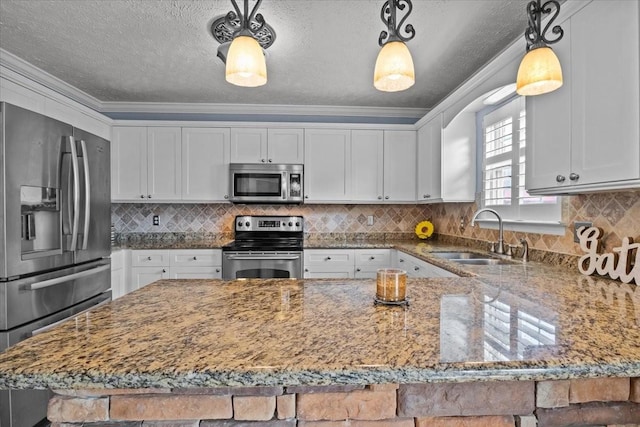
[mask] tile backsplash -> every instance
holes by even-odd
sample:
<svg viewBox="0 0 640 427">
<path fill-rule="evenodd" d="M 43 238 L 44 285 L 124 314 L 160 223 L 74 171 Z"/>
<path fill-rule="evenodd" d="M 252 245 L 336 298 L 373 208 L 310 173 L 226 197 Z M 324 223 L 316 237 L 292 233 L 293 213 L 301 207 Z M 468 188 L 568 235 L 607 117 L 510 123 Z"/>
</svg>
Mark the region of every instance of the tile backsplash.
<svg viewBox="0 0 640 427">
<path fill-rule="evenodd" d="M 232 233 L 235 215 L 302 215 L 305 219 L 305 232 L 309 234 L 321 234 L 336 233 L 359 234 L 395 233 L 411 236 L 417 223 L 425 219 L 433 220 L 437 234 L 485 241 L 497 240 L 497 231 L 470 227 L 469 222 L 476 208 L 476 203 L 446 203 L 430 205 L 315 205 L 306 204 L 298 206 L 284 205 L 181 204 L 139 204 L 113 203 L 112 208 L 112 221 L 118 233 Z M 578 221 L 589 221 L 604 230 L 603 247 L 608 251 L 619 245 L 623 237 L 631 237 L 640 241 L 640 190 L 570 196 L 562 197 L 562 222 L 568 226 L 563 236 L 533 233 L 505 232 L 505 241 L 516 245 L 521 237 L 526 237 L 533 249 L 575 255 L 581 254 L 579 245 L 573 242 L 573 222 Z M 152 226 L 153 215 L 159 215 L 160 226 Z M 367 218 L 371 214 L 374 218 L 374 225 L 367 225 Z M 465 219 L 465 230 L 459 228 L 461 218 Z"/>
</svg>

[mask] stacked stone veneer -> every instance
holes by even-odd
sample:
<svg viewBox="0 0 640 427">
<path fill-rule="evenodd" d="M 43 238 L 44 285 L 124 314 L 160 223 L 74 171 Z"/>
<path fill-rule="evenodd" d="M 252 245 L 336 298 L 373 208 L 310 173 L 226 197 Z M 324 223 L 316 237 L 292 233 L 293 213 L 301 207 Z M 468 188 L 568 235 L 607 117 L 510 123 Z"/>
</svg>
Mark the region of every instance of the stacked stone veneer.
<svg viewBox="0 0 640 427">
<path fill-rule="evenodd" d="M 116 390 L 58 390 L 50 402 L 48 413 L 53 427 L 93 426 L 134 427 L 380 427 L 443 427 L 626 426 L 640 426 L 640 378 L 603 378 L 567 380 L 420 384 L 401 385 L 393 384 L 362 386 L 313 386 L 192 389 Z"/>
</svg>

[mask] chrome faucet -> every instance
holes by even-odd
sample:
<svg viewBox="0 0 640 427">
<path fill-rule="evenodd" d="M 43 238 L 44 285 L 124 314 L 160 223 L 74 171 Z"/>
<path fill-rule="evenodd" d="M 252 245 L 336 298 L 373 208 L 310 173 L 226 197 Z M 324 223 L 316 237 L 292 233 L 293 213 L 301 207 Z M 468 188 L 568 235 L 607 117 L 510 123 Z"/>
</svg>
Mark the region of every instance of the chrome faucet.
<svg viewBox="0 0 640 427">
<path fill-rule="evenodd" d="M 488 212 L 493 214 L 497 217 L 498 221 L 499 233 L 499 238 L 496 250 L 495 252 L 499 254 L 505 254 L 504 245 L 504 241 L 503 224 L 502 219 L 498 212 L 492 209 L 487 208 L 483 208 L 475 212 L 471 221 L 471 226 L 475 226 L 475 220 L 477 219 L 478 215 L 484 212 Z"/>
<path fill-rule="evenodd" d="M 529 259 L 529 252 L 528 243 L 526 239 L 525 238 L 521 238 L 520 241 L 523 247 L 522 261 L 527 262 Z"/>
</svg>

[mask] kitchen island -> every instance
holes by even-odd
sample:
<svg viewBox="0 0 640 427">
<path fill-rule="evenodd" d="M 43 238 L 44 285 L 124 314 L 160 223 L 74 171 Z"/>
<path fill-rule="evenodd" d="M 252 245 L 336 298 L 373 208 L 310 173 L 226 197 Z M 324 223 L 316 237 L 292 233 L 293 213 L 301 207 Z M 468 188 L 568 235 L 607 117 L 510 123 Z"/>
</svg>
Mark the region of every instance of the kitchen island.
<svg viewBox="0 0 640 427">
<path fill-rule="evenodd" d="M 532 425 L 566 425 L 576 417 L 597 424 L 640 424 L 640 292 L 635 285 L 579 275 L 572 270 L 535 263 L 510 263 L 465 270 L 476 277 L 408 279 L 408 307 L 374 305 L 375 280 L 162 280 L 0 353 L 0 388 L 53 388 L 56 393 L 49 406 L 50 420 L 68 425 L 139 425 L 144 420 L 180 420 L 181 425 L 224 426 L 388 426 L 460 425 L 461 417 L 472 425 Z"/>
</svg>

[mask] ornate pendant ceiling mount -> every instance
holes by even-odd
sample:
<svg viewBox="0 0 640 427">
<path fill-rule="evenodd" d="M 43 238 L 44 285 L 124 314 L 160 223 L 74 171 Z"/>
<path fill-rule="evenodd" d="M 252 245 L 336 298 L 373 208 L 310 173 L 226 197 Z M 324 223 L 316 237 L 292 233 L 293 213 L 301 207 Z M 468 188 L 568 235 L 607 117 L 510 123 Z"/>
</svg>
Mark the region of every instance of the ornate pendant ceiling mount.
<svg viewBox="0 0 640 427">
<path fill-rule="evenodd" d="M 267 79 L 266 72 L 266 62 L 264 58 L 264 50 L 272 45 L 276 37 L 275 30 L 265 22 L 263 15 L 257 12 L 262 0 L 257 0 L 251 11 L 249 12 L 249 0 L 243 0 L 244 8 L 242 12 L 235 0 L 231 0 L 234 10 L 228 12 L 225 16 L 215 19 L 211 25 L 210 31 L 213 36 L 220 44 L 217 55 L 226 65 L 226 81 L 239 86 L 251 87 L 260 86 L 266 83 Z"/>
<path fill-rule="evenodd" d="M 415 82 L 415 74 L 413 61 L 410 53 L 405 43 L 415 37 L 415 31 L 412 25 L 405 23 L 413 8 L 411 0 L 386 0 L 381 10 L 381 20 L 387 25 L 387 29 L 381 32 L 377 43 L 382 47 L 377 58 L 374 73 L 374 86 L 379 90 L 389 92 L 401 91 L 410 88 Z M 405 13 L 398 23 L 397 14 L 398 10 Z"/>
<path fill-rule="evenodd" d="M 517 90 L 518 94 L 527 96 L 543 94 L 553 91 L 561 87 L 563 83 L 562 70 L 559 60 L 553 51 L 548 45 L 553 44 L 561 40 L 564 34 L 563 29 L 558 25 L 552 26 L 551 31 L 555 36 L 554 38 L 547 38 L 546 34 L 560 13 L 560 3 L 555 0 L 549 0 L 544 3 L 539 0 L 533 0 L 528 3 L 527 10 L 529 27 L 525 30 L 525 37 L 527 44 L 526 53 L 519 67 L 517 78 Z M 543 15 L 551 15 L 544 28 L 542 24 Z"/>
</svg>

